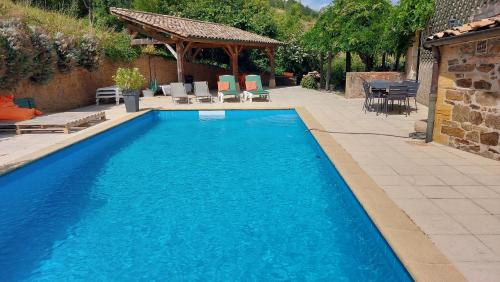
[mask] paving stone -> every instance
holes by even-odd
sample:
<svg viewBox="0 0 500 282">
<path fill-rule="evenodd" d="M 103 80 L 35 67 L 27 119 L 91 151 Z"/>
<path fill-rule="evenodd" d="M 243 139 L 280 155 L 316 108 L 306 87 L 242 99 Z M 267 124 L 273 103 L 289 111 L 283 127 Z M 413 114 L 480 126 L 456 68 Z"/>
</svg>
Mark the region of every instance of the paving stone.
<svg viewBox="0 0 500 282">
<path fill-rule="evenodd" d="M 437 175 L 438 178 L 442 180 L 448 185 L 465 185 L 469 186 L 472 185 L 476 185 L 480 184 L 477 181 L 470 177 L 460 173 L 458 174 L 445 174 Z"/>
<path fill-rule="evenodd" d="M 476 235 L 480 234 L 493 235 L 500 235 L 500 220 L 493 215 L 453 215 L 452 217 L 463 226 L 472 233 Z"/>
<path fill-rule="evenodd" d="M 443 251 L 452 261 L 457 262 L 484 261 L 495 261 L 499 258 L 494 252 L 487 247 L 478 239 L 472 235 L 430 235 L 431 240 L 435 242 L 439 249 Z"/>
<path fill-rule="evenodd" d="M 482 262 L 463 262 L 457 263 L 458 268 L 465 276 L 468 281 L 473 282 L 498 282 L 500 275 L 500 262 L 486 262 L 480 261 Z"/>
<path fill-rule="evenodd" d="M 500 235 L 481 235 L 477 236 L 483 243 L 495 253 L 500 256 Z"/>
<path fill-rule="evenodd" d="M 431 201 L 440 208 L 446 213 L 450 215 L 477 215 L 488 214 L 487 211 L 482 208 L 469 199 L 435 199 Z"/>
<path fill-rule="evenodd" d="M 449 198 L 454 199 L 465 198 L 465 196 L 453 189 L 448 186 L 416 186 L 419 191 L 428 198 L 433 199 L 444 199 Z"/>
<path fill-rule="evenodd" d="M 500 195 L 494 191 L 484 186 L 453 186 L 454 189 L 462 194 L 468 198 L 474 199 L 487 198 L 500 198 Z"/>
<path fill-rule="evenodd" d="M 410 216 L 414 222 L 423 229 L 426 234 L 434 235 L 441 234 L 455 234 L 453 235 L 462 234 L 469 234 L 471 233 L 458 223 L 451 217 L 447 215 L 443 214 L 415 214 Z"/>
<path fill-rule="evenodd" d="M 500 198 L 497 196 L 496 198 L 480 199 L 475 199 L 474 202 L 475 202 L 480 206 L 489 212 L 489 213 L 497 215 L 500 215 Z"/>
</svg>

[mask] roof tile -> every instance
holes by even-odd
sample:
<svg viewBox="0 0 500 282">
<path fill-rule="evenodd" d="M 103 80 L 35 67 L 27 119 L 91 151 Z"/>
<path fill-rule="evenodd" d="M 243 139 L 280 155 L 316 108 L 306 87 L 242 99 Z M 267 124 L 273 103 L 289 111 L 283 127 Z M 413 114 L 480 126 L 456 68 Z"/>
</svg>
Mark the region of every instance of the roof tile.
<svg viewBox="0 0 500 282">
<path fill-rule="evenodd" d="M 500 27 L 500 14 L 493 17 L 465 24 L 461 26 L 446 30 L 442 32 L 439 32 L 427 37 L 426 41 L 430 41 L 452 36 L 459 36 L 466 33 L 471 32 L 487 29 L 491 29 L 496 27 Z"/>
<path fill-rule="evenodd" d="M 134 21 L 141 24 L 148 25 L 157 29 L 188 39 L 204 39 L 230 41 L 241 43 L 253 43 L 275 45 L 282 44 L 281 42 L 270 38 L 236 28 L 220 24 L 172 16 L 138 11 L 120 8 L 111 7 L 110 10 L 112 14 L 122 17 L 125 19 Z"/>
</svg>

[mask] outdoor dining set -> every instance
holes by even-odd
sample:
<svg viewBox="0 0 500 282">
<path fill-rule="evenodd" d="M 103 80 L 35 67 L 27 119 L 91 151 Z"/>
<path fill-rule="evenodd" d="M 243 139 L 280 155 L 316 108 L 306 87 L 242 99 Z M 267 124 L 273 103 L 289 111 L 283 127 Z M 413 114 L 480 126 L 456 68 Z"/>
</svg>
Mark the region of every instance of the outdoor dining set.
<svg viewBox="0 0 500 282">
<path fill-rule="evenodd" d="M 415 109 L 417 111 L 417 104 L 416 97 L 420 83 L 418 81 L 412 80 L 395 81 L 383 80 L 374 80 L 372 81 L 367 81 L 363 82 L 363 87 L 365 94 L 365 101 L 363 107 L 365 113 L 368 111 L 376 111 L 377 115 L 383 112 L 388 116 L 389 110 L 393 110 L 396 103 L 398 104 L 400 113 L 403 108 L 406 115 L 409 115 L 411 110 L 410 99 L 414 99 Z"/>
</svg>

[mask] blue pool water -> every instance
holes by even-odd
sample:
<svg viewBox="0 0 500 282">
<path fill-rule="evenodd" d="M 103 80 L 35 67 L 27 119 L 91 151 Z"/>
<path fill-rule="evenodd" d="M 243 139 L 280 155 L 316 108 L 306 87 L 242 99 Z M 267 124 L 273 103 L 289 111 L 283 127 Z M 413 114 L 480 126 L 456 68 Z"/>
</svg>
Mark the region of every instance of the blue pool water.
<svg viewBox="0 0 500 282">
<path fill-rule="evenodd" d="M 300 281 L 410 281 L 410 277 L 357 202 L 346 185 L 305 127 L 295 111 L 289 110 L 270 111 L 226 111 L 223 116 L 216 112 L 178 111 L 174 112 L 158 111 L 147 114 L 6 175 L 0 177 L 0 281 Z"/>
</svg>

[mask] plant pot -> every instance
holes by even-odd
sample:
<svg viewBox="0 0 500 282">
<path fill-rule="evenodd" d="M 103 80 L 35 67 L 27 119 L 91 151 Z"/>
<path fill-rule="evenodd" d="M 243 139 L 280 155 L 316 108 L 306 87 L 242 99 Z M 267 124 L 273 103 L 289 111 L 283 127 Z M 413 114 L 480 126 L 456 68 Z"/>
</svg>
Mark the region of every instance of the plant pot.
<svg viewBox="0 0 500 282">
<path fill-rule="evenodd" d="M 144 89 L 146 90 L 142 90 L 143 96 L 144 97 L 154 97 L 154 95 L 153 91 L 149 89 Z"/>
<path fill-rule="evenodd" d="M 124 99 L 126 110 L 128 112 L 135 112 L 139 111 L 139 91 L 135 90 L 124 90 L 122 94 Z"/>
</svg>

